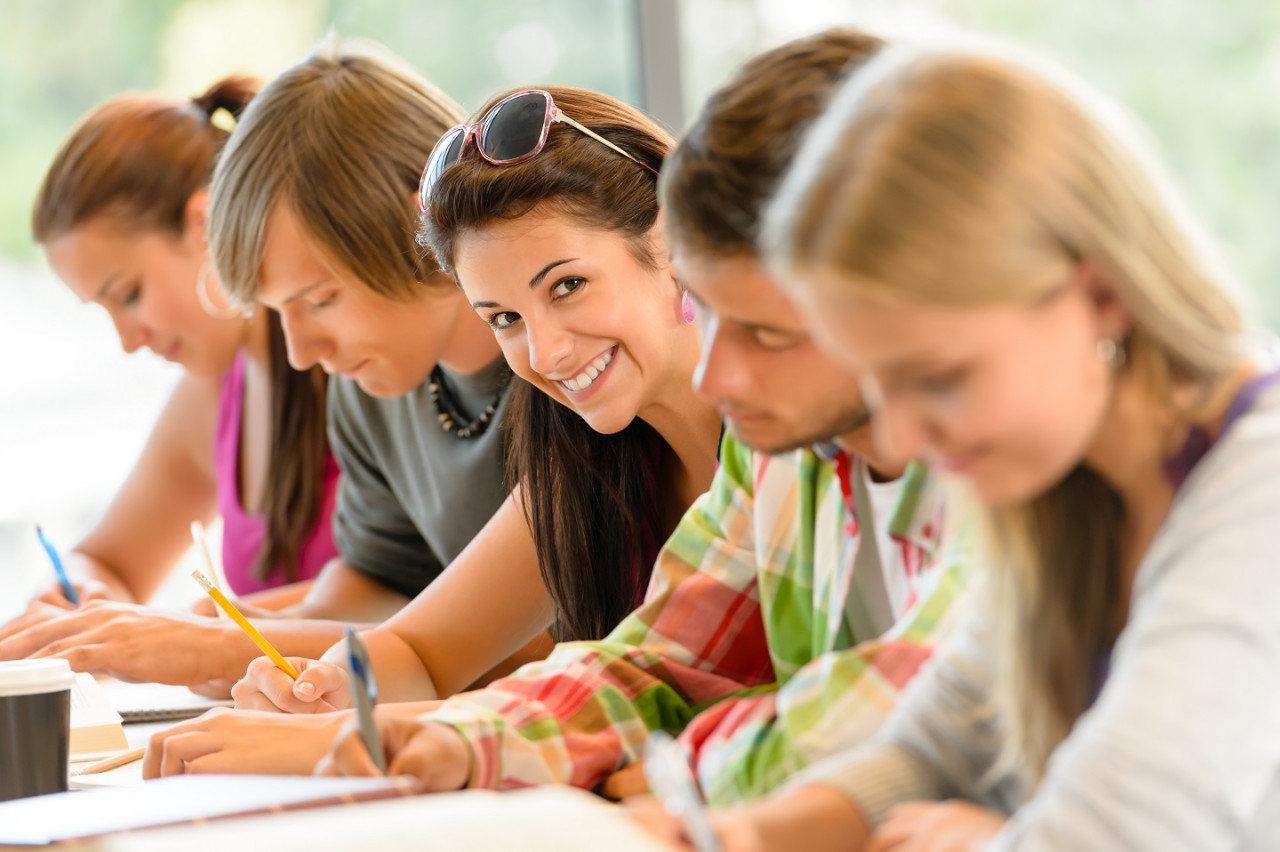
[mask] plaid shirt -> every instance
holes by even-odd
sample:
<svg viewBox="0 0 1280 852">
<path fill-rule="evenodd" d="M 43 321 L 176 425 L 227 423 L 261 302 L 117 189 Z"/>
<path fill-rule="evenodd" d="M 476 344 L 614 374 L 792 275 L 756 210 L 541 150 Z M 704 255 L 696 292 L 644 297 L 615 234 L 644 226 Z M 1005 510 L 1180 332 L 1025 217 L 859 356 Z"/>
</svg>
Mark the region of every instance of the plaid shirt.
<svg viewBox="0 0 1280 852">
<path fill-rule="evenodd" d="M 602 641 L 563 643 L 550 656 L 482 689 L 456 696 L 421 718 L 454 726 L 473 749 L 472 788 L 510 788 L 561 782 L 589 789 L 640 756 L 649 729 L 682 733 L 708 798 L 721 803 L 763 794 L 809 761 L 869 735 L 929 653 L 945 613 L 961 588 L 961 576 L 940 553 L 942 500 L 925 468 L 915 463 L 906 472 L 890 528 L 896 546 L 881 557 L 911 577 L 913 602 L 885 637 L 856 636 L 844 614 L 849 593 L 857 594 L 857 578 L 850 577 L 861 538 L 846 475 L 858 465 L 839 452 L 830 462 L 809 449 L 776 456 L 755 453 L 726 436 L 712 488 L 689 509 L 658 557 L 645 603 Z"/>
</svg>

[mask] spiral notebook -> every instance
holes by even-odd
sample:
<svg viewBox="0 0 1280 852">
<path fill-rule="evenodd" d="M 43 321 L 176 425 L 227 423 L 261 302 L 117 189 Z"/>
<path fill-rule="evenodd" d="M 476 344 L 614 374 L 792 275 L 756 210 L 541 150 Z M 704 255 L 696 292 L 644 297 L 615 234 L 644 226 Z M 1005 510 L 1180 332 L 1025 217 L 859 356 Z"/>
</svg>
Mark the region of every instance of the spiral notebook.
<svg viewBox="0 0 1280 852">
<path fill-rule="evenodd" d="M 213 699 L 197 695 L 185 687 L 150 683 L 129 683 L 107 679 L 99 682 L 110 704 L 120 715 L 124 723 L 176 721 L 196 717 L 215 707 L 231 707 L 234 703 L 229 699 L 223 700 Z"/>
</svg>

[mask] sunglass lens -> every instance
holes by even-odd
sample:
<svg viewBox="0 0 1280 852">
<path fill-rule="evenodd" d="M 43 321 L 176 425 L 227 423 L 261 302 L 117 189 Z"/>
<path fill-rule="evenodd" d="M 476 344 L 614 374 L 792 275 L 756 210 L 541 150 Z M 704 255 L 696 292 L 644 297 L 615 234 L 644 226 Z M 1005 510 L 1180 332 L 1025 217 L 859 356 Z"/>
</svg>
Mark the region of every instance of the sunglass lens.
<svg viewBox="0 0 1280 852">
<path fill-rule="evenodd" d="M 500 105 L 485 123 L 480 142 L 481 150 L 489 160 L 498 162 L 518 160 L 529 156 L 538 149 L 544 129 L 548 105 L 546 94 L 530 92 L 511 99 Z"/>
<path fill-rule="evenodd" d="M 450 131 L 438 141 L 431 154 L 423 174 L 420 189 L 420 202 L 425 210 L 428 203 L 432 187 L 446 167 L 458 160 L 467 135 L 465 128 L 458 127 Z"/>
</svg>

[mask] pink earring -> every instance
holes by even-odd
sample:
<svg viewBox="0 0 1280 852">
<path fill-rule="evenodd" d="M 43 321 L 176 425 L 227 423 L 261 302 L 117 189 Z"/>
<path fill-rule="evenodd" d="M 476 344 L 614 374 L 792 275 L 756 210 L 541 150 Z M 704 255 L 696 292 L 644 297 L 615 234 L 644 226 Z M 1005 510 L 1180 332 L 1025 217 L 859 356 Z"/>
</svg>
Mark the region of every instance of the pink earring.
<svg viewBox="0 0 1280 852">
<path fill-rule="evenodd" d="M 681 301 L 681 314 L 684 321 L 687 324 L 693 323 L 696 317 L 692 296 L 688 291 L 684 291 Z"/>
</svg>

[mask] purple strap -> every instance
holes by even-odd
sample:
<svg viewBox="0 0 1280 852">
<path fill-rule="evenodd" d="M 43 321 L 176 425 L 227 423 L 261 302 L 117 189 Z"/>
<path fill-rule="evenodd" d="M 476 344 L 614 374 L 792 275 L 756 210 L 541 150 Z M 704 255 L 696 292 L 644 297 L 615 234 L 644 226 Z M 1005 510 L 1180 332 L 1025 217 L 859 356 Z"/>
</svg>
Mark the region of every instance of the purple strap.
<svg viewBox="0 0 1280 852">
<path fill-rule="evenodd" d="M 1164 472 L 1176 489 L 1180 487 L 1196 465 L 1208 452 L 1219 439 L 1225 435 L 1234 423 L 1252 408 L 1261 392 L 1280 378 L 1280 369 L 1253 376 L 1238 391 L 1229 406 L 1217 436 L 1212 436 L 1200 425 L 1192 427 L 1181 449 L 1163 461 Z"/>
</svg>

